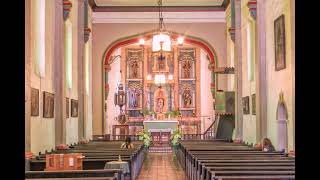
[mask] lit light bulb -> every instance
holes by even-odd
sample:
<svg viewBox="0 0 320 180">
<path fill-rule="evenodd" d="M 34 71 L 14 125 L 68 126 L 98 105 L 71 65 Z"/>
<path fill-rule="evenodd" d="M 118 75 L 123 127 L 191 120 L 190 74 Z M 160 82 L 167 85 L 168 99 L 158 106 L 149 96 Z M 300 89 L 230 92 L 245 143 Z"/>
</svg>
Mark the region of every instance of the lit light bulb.
<svg viewBox="0 0 320 180">
<path fill-rule="evenodd" d="M 152 80 L 152 76 L 151 75 L 147 75 L 147 80 Z"/>
<path fill-rule="evenodd" d="M 184 37 L 180 36 L 181 37 L 178 37 L 177 41 L 179 45 L 182 45 L 184 41 Z"/>
<path fill-rule="evenodd" d="M 144 45 L 145 43 L 145 41 L 142 37 L 139 41 L 140 46 L 141 45 Z"/>
<path fill-rule="evenodd" d="M 168 80 L 173 80 L 173 75 L 170 74 L 168 77 Z"/>
</svg>

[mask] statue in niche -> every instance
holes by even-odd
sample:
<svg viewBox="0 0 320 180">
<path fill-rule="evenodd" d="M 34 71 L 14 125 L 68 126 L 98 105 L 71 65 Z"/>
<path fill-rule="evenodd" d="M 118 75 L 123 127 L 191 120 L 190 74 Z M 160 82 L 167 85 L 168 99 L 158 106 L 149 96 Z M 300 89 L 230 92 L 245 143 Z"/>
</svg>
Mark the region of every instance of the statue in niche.
<svg viewBox="0 0 320 180">
<path fill-rule="evenodd" d="M 165 56 L 164 56 L 161 54 L 158 58 L 159 71 L 164 71 L 165 69 Z"/>
<path fill-rule="evenodd" d="M 158 98 L 157 103 L 157 112 L 162 113 L 163 112 L 164 104 L 164 99 L 162 98 Z"/>
<path fill-rule="evenodd" d="M 190 89 L 186 89 L 186 91 L 185 89 L 182 95 L 183 97 L 183 103 L 185 108 L 191 107 L 192 103 L 192 97 Z"/>
<path fill-rule="evenodd" d="M 157 119 L 160 120 L 164 119 L 165 118 L 165 114 L 167 110 L 167 98 L 166 92 L 163 88 L 159 87 L 155 92 L 154 95 L 154 110 L 157 114 Z"/>
<path fill-rule="evenodd" d="M 139 66 L 138 61 L 132 61 L 130 65 L 131 73 L 131 78 L 139 78 L 138 75 Z"/>
<path fill-rule="evenodd" d="M 130 96 L 130 107 L 133 108 L 139 107 L 139 98 L 140 94 L 138 90 L 132 90 Z"/>
<path fill-rule="evenodd" d="M 191 68 L 192 66 L 190 60 L 186 60 L 186 62 L 185 60 L 182 66 L 183 74 L 184 78 L 190 78 L 191 77 L 191 73 L 189 72 L 191 72 Z"/>
</svg>

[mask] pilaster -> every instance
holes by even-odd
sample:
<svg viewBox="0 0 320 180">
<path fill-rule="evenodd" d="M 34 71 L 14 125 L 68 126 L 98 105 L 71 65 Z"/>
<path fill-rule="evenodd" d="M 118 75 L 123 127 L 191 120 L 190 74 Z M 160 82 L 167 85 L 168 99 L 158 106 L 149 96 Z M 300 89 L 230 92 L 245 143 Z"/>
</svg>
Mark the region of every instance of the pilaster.
<svg viewBox="0 0 320 180">
<path fill-rule="evenodd" d="M 236 130 L 236 138 L 241 139 L 242 141 L 243 135 L 243 117 L 242 96 L 242 50 L 241 43 L 242 45 L 241 30 L 241 0 L 235 0 L 235 44 L 234 48 L 235 54 L 235 65 L 236 85 L 236 109 L 235 107 L 236 113 L 236 122 L 235 126 Z"/>
<path fill-rule="evenodd" d="M 66 143 L 66 113 L 65 108 L 66 110 L 65 93 L 65 71 L 64 48 L 64 29 L 63 14 L 60 12 L 63 12 L 63 2 L 60 0 L 55 0 L 55 9 L 54 13 L 55 19 L 54 37 L 55 35 L 54 42 L 54 71 L 54 77 L 55 101 L 54 105 L 55 113 L 55 144 L 57 145 L 62 143 Z"/>
<path fill-rule="evenodd" d="M 25 151 L 31 151 L 31 90 L 30 81 L 32 68 L 31 63 L 31 16 L 31 1 L 25 1 Z"/>
<path fill-rule="evenodd" d="M 262 138 L 267 136 L 267 94 L 266 61 L 266 22 L 265 5 L 266 7 L 265 1 L 257 1 L 257 11 L 256 26 L 257 52 L 257 56 L 255 65 L 256 67 L 256 94 L 256 115 L 257 121 L 256 125 L 257 131 L 257 135 L 256 140 L 259 142 Z"/>
<path fill-rule="evenodd" d="M 84 43 L 84 0 L 79 0 L 77 4 L 78 4 L 77 10 L 78 14 L 77 13 L 78 36 L 77 40 L 78 40 L 77 46 L 78 50 L 78 72 L 78 103 L 79 108 L 78 111 L 78 116 L 79 114 L 78 121 L 78 139 L 84 138 L 85 136 L 85 108 L 85 96 L 86 98 L 85 91 L 85 69 L 84 50 L 85 52 Z"/>
</svg>

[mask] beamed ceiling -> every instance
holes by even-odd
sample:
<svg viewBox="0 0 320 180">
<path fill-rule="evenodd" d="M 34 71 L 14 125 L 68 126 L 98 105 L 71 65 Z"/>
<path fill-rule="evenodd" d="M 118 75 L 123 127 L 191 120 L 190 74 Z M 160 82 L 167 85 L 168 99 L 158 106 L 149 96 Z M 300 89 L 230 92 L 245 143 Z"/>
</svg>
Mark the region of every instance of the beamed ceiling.
<svg viewBox="0 0 320 180">
<path fill-rule="evenodd" d="M 158 0 L 89 0 L 90 5 L 95 12 L 158 12 L 158 6 L 157 4 Z M 205 11 L 224 11 L 228 4 L 229 4 L 230 0 L 163 0 L 163 12 L 184 12 Z"/>
</svg>

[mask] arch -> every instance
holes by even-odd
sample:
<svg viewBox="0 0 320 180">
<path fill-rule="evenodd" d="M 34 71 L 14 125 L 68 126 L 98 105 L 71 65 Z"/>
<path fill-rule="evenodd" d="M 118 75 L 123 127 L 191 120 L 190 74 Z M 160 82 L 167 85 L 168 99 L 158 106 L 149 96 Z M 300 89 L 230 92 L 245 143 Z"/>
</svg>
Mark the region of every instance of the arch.
<svg viewBox="0 0 320 180">
<path fill-rule="evenodd" d="M 279 102 L 278 102 L 276 115 L 278 131 L 277 136 L 278 136 L 277 141 L 278 139 L 278 149 L 281 150 L 287 151 L 288 145 L 288 131 L 287 127 L 288 115 L 286 104 L 285 104 L 283 92 L 281 92 L 279 96 Z"/>
<path fill-rule="evenodd" d="M 106 49 L 103 55 L 102 62 L 102 77 L 103 91 L 102 89 L 103 95 L 103 111 L 102 130 L 104 134 L 106 126 L 105 118 L 107 113 L 107 102 L 106 102 L 109 92 L 108 76 L 108 72 L 111 68 L 110 64 L 113 58 L 112 55 L 115 51 L 117 49 L 123 46 L 129 45 L 131 44 L 138 43 L 141 38 L 144 38 L 145 41 L 149 40 L 158 32 L 154 30 L 152 31 L 137 34 L 127 37 L 121 38 L 111 43 Z M 171 31 L 170 34 L 172 39 L 176 40 L 180 35 L 184 35 L 184 43 L 194 45 L 200 47 L 208 53 L 208 58 L 210 62 L 209 68 L 212 73 L 211 78 L 211 91 L 214 99 L 215 97 L 216 86 L 215 83 L 215 75 L 214 70 L 216 66 L 217 68 L 218 63 L 217 54 L 212 46 L 206 41 L 200 38 Z"/>
<path fill-rule="evenodd" d="M 110 59 L 113 52 L 118 48 L 127 45 L 137 43 L 139 42 L 139 39 L 143 37 L 146 41 L 151 39 L 153 35 L 157 33 L 156 31 L 152 31 L 140 34 L 139 34 L 119 39 L 110 44 L 105 51 L 103 55 L 103 65 L 108 65 L 108 63 Z M 200 47 L 205 50 L 208 54 L 210 62 L 210 64 L 214 66 L 215 68 L 217 65 L 217 56 L 215 51 L 213 47 L 206 41 L 200 38 L 188 35 L 184 35 L 184 41 L 185 43 L 195 45 Z M 182 35 L 182 33 L 172 32 L 170 32 L 172 38 L 176 40 L 177 39 L 179 35 Z"/>
</svg>

